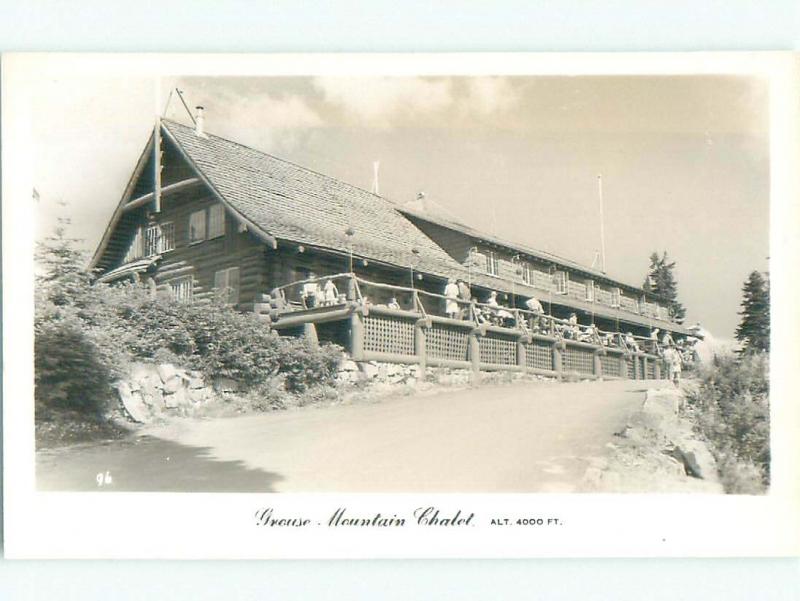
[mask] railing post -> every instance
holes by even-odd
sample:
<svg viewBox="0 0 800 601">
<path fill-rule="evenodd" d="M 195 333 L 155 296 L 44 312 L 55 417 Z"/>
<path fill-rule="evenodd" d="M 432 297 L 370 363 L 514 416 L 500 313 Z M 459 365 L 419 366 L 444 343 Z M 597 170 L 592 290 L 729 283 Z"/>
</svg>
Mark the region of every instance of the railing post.
<svg viewBox="0 0 800 601">
<path fill-rule="evenodd" d="M 635 353 L 632 355 L 634 364 L 634 370 L 633 379 L 636 380 L 640 379 L 640 373 L 641 369 L 640 367 L 641 363 L 639 357 L 639 353 Z"/>
<path fill-rule="evenodd" d="M 620 372 L 621 376 L 625 379 L 629 379 L 628 371 L 627 366 L 627 356 L 631 355 L 628 353 L 622 353 L 619 358 L 620 364 Z"/>
<path fill-rule="evenodd" d="M 517 339 L 516 350 L 516 354 L 517 364 L 521 369 L 523 373 L 527 371 L 527 364 L 526 349 L 525 342 L 530 340 L 528 336 L 521 336 Z"/>
<path fill-rule="evenodd" d="M 603 374 L 603 370 L 601 358 L 601 354 L 604 354 L 604 349 L 600 348 L 594 351 L 593 358 L 593 370 L 594 374 L 598 379 L 602 378 Z"/>
<path fill-rule="evenodd" d="M 552 351 L 553 355 L 553 368 L 557 373 L 557 377 L 559 380 L 563 378 L 563 373 L 562 348 L 561 350 L 562 341 L 556 341 L 553 345 Z"/>
<path fill-rule="evenodd" d="M 648 359 L 646 355 L 642 355 L 642 379 L 647 379 L 648 370 L 647 367 L 648 363 Z"/>
<path fill-rule="evenodd" d="M 661 360 L 662 359 L 658 358 L 654 360 L 654 378 L 657 379 L 661 379 L 662 375 L 661 374 L 662 369 L 661 368 Z"/>
<path fill-rule="evenodd" d="M 478 328 L 476 328 L 470 333 L 468 341 L 469 357 L 471 365 L 471 373 L 474 384 L 480 382 L 480 347 L 479 338 L 480 332 Z"/>
<path fill-rule="evenodd" d="M 414 345 L 415 355 L 417 356 L 421 379 L 424 379 L 426 371 L 427 354 L 426 347 L 426 337 L 425 328 L 426 322 L 423 318 L 416 322 L 414 332 Z"/>
<path fill-rule="evenodd" d="M 316 327 L 314 323 L 303 323 L 303 335 L 308 344 L 310 348 L 315 349 L 319 347 L 319 342 Z"/>
<path fill-rule="evenodd" d="M 351 356 L 352 360 L 357 361 L 363 360 L 364 352 L 364 329 L 363 316 L 360 310 L 356 309 L 351 315 L 350 322 L 350 346 Z"/>
</svg>

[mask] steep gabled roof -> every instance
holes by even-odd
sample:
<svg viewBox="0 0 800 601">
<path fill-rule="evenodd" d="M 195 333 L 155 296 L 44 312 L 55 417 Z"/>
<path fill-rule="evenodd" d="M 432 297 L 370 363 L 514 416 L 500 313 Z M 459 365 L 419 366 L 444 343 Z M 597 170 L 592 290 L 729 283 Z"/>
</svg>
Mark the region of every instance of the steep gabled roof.
<svg viewBox="0 0 800 601">
<path fill-rule="evenodd" d="M 348 228 L 353 228 L 352 247 L 354 255 L 401 267 L 408 267 L 412 259 L 412 248 L 420 252 L 415 268 L 423 272 L 444 277 L 464 274 L 464 268 L 399 212 L 391 202 L 364 190 L 215 135 L 198 136 L 194 129 L 172 121 L 163 120 L 164 136 L 173 141 L 188 161 L 219 197 L 232 208 L 274 238 L 340 252 L 347 251 L 350 241 L 345 233 Z"/>
</svg>

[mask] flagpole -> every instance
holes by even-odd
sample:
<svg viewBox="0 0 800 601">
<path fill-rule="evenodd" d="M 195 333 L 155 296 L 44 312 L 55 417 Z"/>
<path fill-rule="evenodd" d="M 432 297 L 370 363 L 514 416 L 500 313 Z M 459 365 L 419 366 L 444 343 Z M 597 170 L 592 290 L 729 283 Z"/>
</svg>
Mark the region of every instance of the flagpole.
<svg viewBox="0 0 800 601">
<path fill-rule="evenodd" d="M 604 211 L 602 178 L 602 174 L 598 174 L 597 178 L 598 180 L 598 190 L 600 210 L 600 226 L 601 248 L 601 271 L 606 274 L 605 249 L 604 222 Z"/>
</svg>

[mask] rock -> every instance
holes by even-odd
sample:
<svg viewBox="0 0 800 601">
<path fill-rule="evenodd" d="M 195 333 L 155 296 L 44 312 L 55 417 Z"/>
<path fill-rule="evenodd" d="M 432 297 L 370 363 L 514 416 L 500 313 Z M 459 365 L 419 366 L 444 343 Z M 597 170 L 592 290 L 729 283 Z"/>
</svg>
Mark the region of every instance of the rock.
<svg viewBox="0 0 800 601">
<path fill-rule="evenodd" d="M 358 366 L 356 362 L 348 359 L 343 362 L 339 368 L 339 372 L 358 372 Z"/>
<path fill-rule="evenodd" d="M 361 371 L 367 379 L 374 379 L 378 377 L 379 373 L 379 369 L 377 365 L 373 362 L 365 362 L 360 364 L 360 369 Z"/>
<path fill-rule="evenodd" d="M 716 480 L 718 476 L 716 463 L 712 455 L 706 445 L 700 441 L 694 440 L 681 440 L 673 451 L 672 456 L 683 463 L 687 474 L 698 478 Z"/>
<path fill-rule="evenodd" d="M 149 416 L 141 394 L 137 391 L 132 391 L 130 383 L 126 381 L 122 381 L 117 384 L 117 389 L 122 403 L 129 416 L 135 421 L 139 423 L 144 423 L 148 421 Z"/>
<path fill-rule="evenodd" d="M 238 389 L 238 383 L 234 380 L 230 378 L 224 377 L 219 377 L 214 382 L 214 389 L 219 392 L 236 392 Z"/>
<path fill-rule="evenodd" d="M 190 404 L 190 399 L 187 390 L 181 387 L 173 394 L 164 395 L 164 400 L 166 408 L 175 408 Z"/>
<path fill-rule="evenodd" d="M 169 364 L 159 364 L 157 367 L 157 371 L 160 378 L 165 383 L 169 380 L 176 375 L 176 371 L 173 365 Z"/>
<path fill-rule="evenodd" d="M 190 388 L 188 391 L 188 396 L 189 400 L 193 403 L 199 403 L 203 402 L 207 400 L 211 394 L 210 389 L 206 388 Z"/>
<path fill-rule="evenodd" d="M 184 380 L 176 375 L 169 379 L 164 382 L 164 392 L 171 394 L 175 393 L 183 388 Z"/>
<path fill-rule="evenodd" d="M 190 389 L 194 390 L 199 389 L 204 389 L 205 385 L 203 378 L 195 376 L 190 376 L 188 381 L 188 385 Z"/>
</svg>

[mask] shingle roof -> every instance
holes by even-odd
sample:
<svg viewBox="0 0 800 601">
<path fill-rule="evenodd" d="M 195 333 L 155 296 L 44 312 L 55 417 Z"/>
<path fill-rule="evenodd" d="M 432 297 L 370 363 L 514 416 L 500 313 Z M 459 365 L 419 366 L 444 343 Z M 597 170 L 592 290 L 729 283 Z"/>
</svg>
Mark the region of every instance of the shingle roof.
<svg viewBox="0 0 800 601">
<path fill-rule="evenodd" d="M 465 274 L 465 269 L 407 219 L 386 199 L 335 179 L 217 136 L 199 137 L 194 129 L 172 121 L 163 120 L 164 128 L 216 191 L 236 210 L 275 238 L 338 251 L 347 251 L 350 242 L 345 232 L 349 226 L 353 229 L 352 243 L 354 255 L 402 267 L 409 267 L 413 248 L 420 252 L 415 268 L 427 273 L 445 277 Z"/>
</svg>

